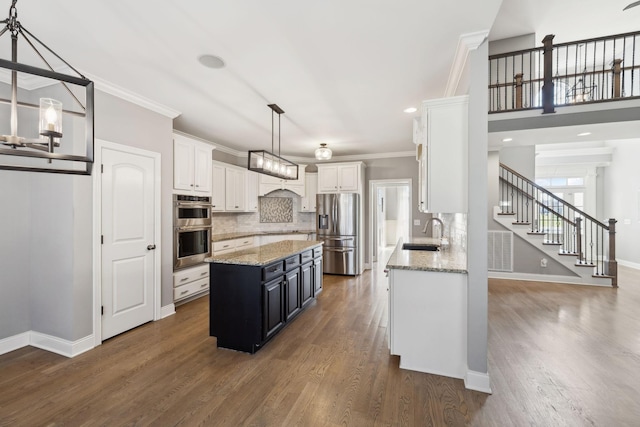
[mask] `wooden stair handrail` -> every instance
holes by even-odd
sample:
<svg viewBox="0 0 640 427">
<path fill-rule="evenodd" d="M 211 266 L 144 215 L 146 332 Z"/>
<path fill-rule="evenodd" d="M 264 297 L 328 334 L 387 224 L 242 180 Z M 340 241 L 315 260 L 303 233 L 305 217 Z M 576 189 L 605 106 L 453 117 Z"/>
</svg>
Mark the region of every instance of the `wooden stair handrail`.
<svg viewBox="0 0 640 427">
<path fill-rule="evenodd" d="M 580 214 L 584 218 L 586 218 L 607 230 L 609 230 L 609 226 L 596 219 L 555 195 L 544 188 L 538 185 L 534 182 L 515 171 L 502 163 L 500 163 L 500 167 L 503 168 L 519 178 L 520 178 L 540 191 L 544 193 L 560 203 L 574 210 Z M 500 178 L 504 180 L 501 176 Z"/>
</svg>

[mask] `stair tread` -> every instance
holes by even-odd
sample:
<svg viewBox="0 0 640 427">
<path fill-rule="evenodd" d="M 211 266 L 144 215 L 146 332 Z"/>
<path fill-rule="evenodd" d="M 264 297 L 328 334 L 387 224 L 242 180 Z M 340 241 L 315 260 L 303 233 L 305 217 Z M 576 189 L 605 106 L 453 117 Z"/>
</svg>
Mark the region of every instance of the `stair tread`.
<svg viewBox="0 0 640 427">
<path fill-rule="evenodd" d="M 516 221 L 511 223 L 514 225 L 531 225 L 531 223 L 529 222 L 518 222 Z"/>
<path fill-rule="evenodd" d="M 564 256 L 576 256 L 580 255 L 578 253 L 564 252 L 558 252 L 559 255 Z"/>
<path fill-rule="evenodd" d="M 559 242 L 543 242 L 543 245 L 550 245 L 560 246 L 563 244 Z"/>
<path fill-rule="evenodd" d="M 596 267 L 596 264 L 577 263 L 573 264 L 577 267 L 589 267 L 593 268 Z"/>
<path fill-rule="evenodd" d="M 526 234 L 531 235 L 538 235 L 543 236 L 547 234 L 543 232 L 529 232 Z"/>
<path fill-rule="evenodd" d="M 592 275 L 592 277 L 596 278 L 611 279 L 615 278 L 615 276 L 607 275 Z"/>
<path fill-rule="evenodd" d="M 499 212 L 498 215 L 515 215 L 515 212 Z"/>
</svg>

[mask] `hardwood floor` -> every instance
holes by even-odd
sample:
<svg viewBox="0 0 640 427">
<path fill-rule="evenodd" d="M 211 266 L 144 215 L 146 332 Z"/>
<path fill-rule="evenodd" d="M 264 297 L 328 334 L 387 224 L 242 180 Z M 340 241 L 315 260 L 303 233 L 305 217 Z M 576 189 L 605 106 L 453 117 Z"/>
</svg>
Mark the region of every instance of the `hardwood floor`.
<svg viewBox="0 0 640 427">
<path fill-rule="evenodd" d="M 175 316 L 142 326 L 105 342 L 102 346 L 72 359 L 28 347 L 0 356 L 0 426 L 197 425 L 209 426 L 445 426 L 477 425 L 482 426 L 623 426 L 640 425 L 640 272 L 620 267 L 620 289 L 498 280 L 490 281 L 489 310 L 489 367 L 494 395 L 487 395 L 464 389 L 464 381 L 398 369 L 398 358 L 389 354 L 387 343 L 387 283 L 381 271 L 370 271 L 357 278 L 325 276 L 325 290 L 314 304 L 254 356 L 215 347 L 215 338 L 208 336 L 208 298 L 202 298 L 179 307 Z"/>
</svg>

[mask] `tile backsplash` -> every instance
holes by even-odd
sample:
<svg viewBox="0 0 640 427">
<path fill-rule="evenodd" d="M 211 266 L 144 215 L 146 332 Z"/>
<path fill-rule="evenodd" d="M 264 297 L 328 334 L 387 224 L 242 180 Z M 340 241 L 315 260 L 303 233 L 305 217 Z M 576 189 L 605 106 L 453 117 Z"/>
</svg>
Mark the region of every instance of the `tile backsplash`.
<svg viewBox="0 0 640 427">
<path fill-rule="evenodd" d="M 259 197 L 260 223 L 293 223 L 293 203 L 292 198 L 280 197 Z"/>
<path fill-rule="evenodd" d="M 212 218 L 214 234 L 251 231 L 286 231 L 309 230 L 315 230 L 315 212 L 300 212 L 300 208 L 301 198 L 293 193 L 285 190 L 270 192 L 269 195 L 259 199 L 272 198 L 287 198 L 291 200 L 291 208 L 292 222 L 261 222 L 261 212 L 237 213 L 213 213 Z"/>
</svg>

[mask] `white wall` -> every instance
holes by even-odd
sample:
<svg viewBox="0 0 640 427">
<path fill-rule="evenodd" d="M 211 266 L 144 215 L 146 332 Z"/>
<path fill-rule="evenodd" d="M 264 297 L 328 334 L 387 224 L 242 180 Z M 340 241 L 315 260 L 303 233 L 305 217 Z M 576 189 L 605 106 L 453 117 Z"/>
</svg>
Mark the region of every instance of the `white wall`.
<svg viewBox="0 0 640 427">
<path fill-rule="evenodd" d="M 604 168 L 604 218 L 614 218 L 618 220 L 616 227 L 616 258 L 621 262 L 635 263 L 640 268 L 640 170 L 637 163 L 640 158 L 640 139 L 607 142 L 607 146 L 615 147 L 611 166 Z"/>
<path fill-rule="evenodd" d="M 0 339 L 19 334 L 30 330 L 29 309 L 29 239 L 25 237 L 23 230 L 28 229 L 31 217 L 29 190 L 29 175 L 19 172 L 0 170 L 0 221 Z"/>
</svg>

